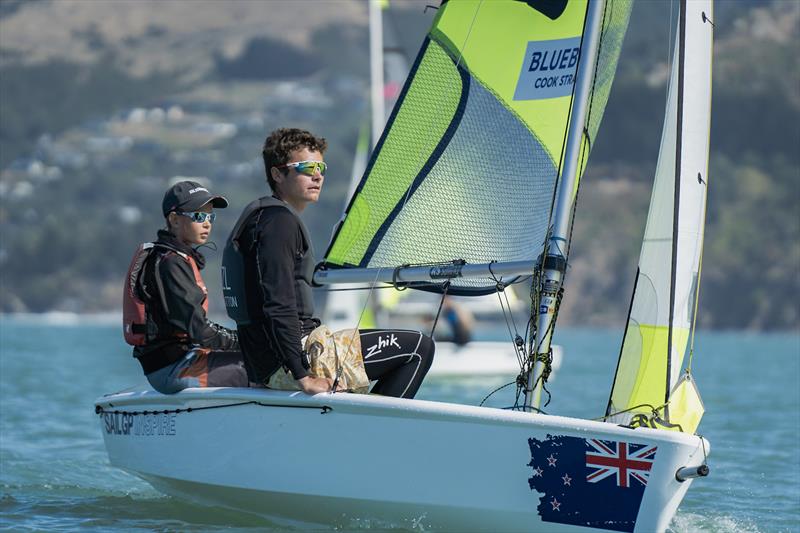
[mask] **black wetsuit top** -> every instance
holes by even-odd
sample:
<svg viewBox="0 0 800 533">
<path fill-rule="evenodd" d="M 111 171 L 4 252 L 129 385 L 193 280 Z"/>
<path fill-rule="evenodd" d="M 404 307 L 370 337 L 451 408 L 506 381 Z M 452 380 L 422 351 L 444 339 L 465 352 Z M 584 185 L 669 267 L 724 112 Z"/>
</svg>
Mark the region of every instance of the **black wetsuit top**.
<svg viewBox="0 0 800 533">
<path fill-rule="evenodd" d="M 240 350 L 236 332 L 208 320 L 202 304 L 207 296 L 197 284 L 192 268 L 186 260 L 171 250 L 191 255 L 200 270 L 205 267 L 205 259 L 202 254 L 181 242 L 172 234 L 164 230 L 159 230 L 157 245 L 146 261 L 139 282 L 139 295 L 146 306 L 147 316 L 148 341 L 146 345 L 134 347 L 134 356 L 138 358 L 146 374 L 164 367 L 176 361 L 194 346 L 199 346 L 213 350 L 230 351 Z"/>
<path fill-rule="evenodd" d="M 238 324 L 239 337 L 249 378 L 252 382 L 263 383 L 282 365 L 290 371 L 296 380 L 309 375 L 302 354 L 301 339 L 319 325 L 320 321 L 313 317 L 313 302 L 306 292 L 308 284 L 300 278 L 308 261 L 313 261 L 311 246 L 304 238 L 299 219 L 288 209 L 279 205 L 258 210 L 245 224 L 238 240 L 241 253 L 244 259 L 244 284 L 247 295 L 248 313 L 252 321 L 249 325 Z"/>
</svg>

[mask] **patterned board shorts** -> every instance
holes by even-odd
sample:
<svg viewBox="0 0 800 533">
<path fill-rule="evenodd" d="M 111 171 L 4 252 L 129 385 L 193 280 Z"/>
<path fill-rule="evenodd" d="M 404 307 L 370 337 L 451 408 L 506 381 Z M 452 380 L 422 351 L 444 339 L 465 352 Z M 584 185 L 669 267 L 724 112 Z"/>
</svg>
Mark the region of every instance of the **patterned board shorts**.
<svg viewBox="0 0 800 533">
<path fill-rule="evenodd" d="M 196 387 L 248 387 L 248 381 L 242 358 L 241 351 L 230 352 L 216 351 L 212 352 L 207 349 L 197 348 L 186 353 L 183 358 L 168 366 L 146 375 L 147 379 L 155 390 L 164 394 L 171 394 L 187 388 Z"/>
</svg>

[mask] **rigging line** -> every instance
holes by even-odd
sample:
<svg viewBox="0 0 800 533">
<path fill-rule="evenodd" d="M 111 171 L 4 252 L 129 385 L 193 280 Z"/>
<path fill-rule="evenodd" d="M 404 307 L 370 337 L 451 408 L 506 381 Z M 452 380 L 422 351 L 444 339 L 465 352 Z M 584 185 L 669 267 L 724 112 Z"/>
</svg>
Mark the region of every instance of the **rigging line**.
<svg viewBox="0 0 800 533">
<path fill-rule="evenodd" d="M 573 83 L 572 90 L 564 133 L 562 140 L 561 151 L 557 165 L 555 180 L 555 185 L 551 199 L 551 206 L 549 212 L 547 228 L 550 228 L 552 224 L 552 217 L 559 187 L 562 183 L 563 162 L 568 136 L 569 128 L 571 121 L 573 106 L 577 84 L 577 80 Z M 584 21 L 581 34 L 580 49 L 582 51 L 585 38 L 586 25 L 588 17 L 589 7 L 588 1 L 584 17 Z M 581 62 L 584 58 L 581 52 L 578 63 L 575 67 L 576 74 L 579 70 Z M 543 253 L 543 257 L 546 255 L 549 239 L 545 243 Z"/>
<path fill-rule="evenodd" d="M 609 413 L 603 416 L 590 419 L 594 421 L 607 421 L 608 418 L 616 416 L 644 408 L 648 408 L 651 412 L 649 417 L 643 413 L 636 416 L 644 416 L 650 424 L 655 420 L 660 420 L 662 424 L 667 425 L 681 427 L 677 424 L 671 424 L 666 420 L 662 419 L 659 415 L 659 411 L 664 410 L 667 408 L 669 401 L 657 407 L 646 403 L 630 407 L 626 409 Z M 628 426 L 622 425 L 625 427 L 630 427 Z M 681 430 L 683 432 L 682 427 Z"/>
<path fill-rule="evenodd" d="M 463 51 L 466 47 L 467 42 L 468 42 L 476 20 L 479 11 L 482 5 L 484 0 L 481 0 L 478 5 L 476 9 L 472 19 L 463 43 L 461 48 L 462 52 L 459 53 L 459 56 L 456 64 L 456 68 L 460 67 L 460 63 L 463 56 Z"/>
<path fill-rule="evenodd" d="M 442 295 L 434 321 L 432 325 L 430 334 L 430 338 L 433 339 L 435 330 L 437 326 L 446 296 L 447 296 L 447 292 L 450 286 L 450 280 L 446 280 L 442 285 L 443 288 Z"/>
<path fill-rule="evenodd" d="M 526 346 L 528 346 L 528 337 L 531 332 L 531 327 L 533 324 L 533 316 L 529 316 L 528 323 L 527 321 L 526 326 L 524 344 Z"/>
<path fill-rule="evenodd" d="M 698 434 L 697 436 L 700 437 L 703 453 L 703 464 L 706 465 L 707 463 L 707 451 L 705 445 L 705 438 L 701 435 Z"/>
<path fill-rule="evenodd" d="M 599 421 L 603 421 L 611 417 L 627 413 L 638 409 L 645 408 L 649 408 L 652 414 L 656 414 L 658 409 L 662 409 L 663 405 L 657 408 L 650 404 L 643 403 L 623 410 L 612 412 L 600 417 L 593 418 L 590 420 Z"/>
<path fill-rule="evenodd" d="M 686 372 L 691 373 L 694 351 L 694 342 L 696 329 L 697 313 L 699 305 L 699 295 L 704 253 L 704 231 L 703 236 L 700 246 L 700 253 L 698 267 L 697 279 L 695 284 L 694 307 L 691 327 L 689 353 Z M 703 225 L 705 225 L 707 202 L 707 186 L 704 194 L 703 213 L 702 217 Z M 706 185 L 708 182 L 708 176 L 706 176 Z"/>
<path fill-rule="evenodd" d="M 508 308 L 508 316 L 507 318 L 506 313 L 502 298 L 498 292 L 498 297 L 503 314 L 515 353 L 521 371 L 524 370 L 524 363 L 527 359 L 527 355 L 524 351 L 524 341 L 520 343 L 522 339 L 517 330 L 509 302 L 506 295 L 506 305 Z M 511 325 L 514 329 L 513 335 L 511 331 Z M 509 320 L 511 324 L 509 327 Z"/>
<path fill-rule="evenodd" d="M 493 395 L 503 389 L 515 383 L 515 381 L 514 381 L 507 383 L 495 389 L 485 396 L 481 402 L 480 401 L 479 407 L 482 407 L 487 400 Z"/>
<path fill-rule="evenodd" d="M 141 411 L 137 410 L 131 411 L 115 409 L 113 410 L 107 409 L 100 405 L 95 405 L 95 413 L 99 415 L 104 414 L 142 415 L 173 414 L 189 413 L 206 410 L 253 405 L 264 407 L 277 407 L 288 408 L 311 409 L 320 409 L 323 414 L 334 409 L 324 405 L 320 406 L 304 405 L 289 405 L 277 403 L 272 403 L 254 400 L 240 402 L 205 406 L 170 409 L 156 410 L 145 410 Z M 109 403 L 108 406 L 113 409 L 113 404 Z"/>
<path fill-rule="evenodd" d="M 363 305 L 357 322 L 354 329 L 352 341 L 354 341 L 356 335 L 359 335 L 359 327 L 368 306 L 371 300 L 375 289 L 378 282 L 378 277 L 381 273 L 381 269 L 379 269 L 374 280 L 370 283 L 369 287 L 369 291 Z"/>
<path fill-rule="evenodd" d="M 506 295 L 506 303 L 508 306 L 511 323 L 514 327 L 514 333 L 512 333 L 509 323 L 509 319 L 506 315 L 506 311 L 500 294 L 502 291 L 505 296 L 504 286 L 502 282 L 498 280 L 492 269 L 492 265 L 493 262 L 489 263 L 489 269 L 491 277 L 496 284 L 498 298 L 503 315 L 516 356 L 521 370 L 522 370 L 526 354 L 522 353 L 520 347 L 517 342 L 517 339 L 520 338 L 513 317 L 510 304 L 508 301 Z"/>
<path fill-rule="evenodd" d="M 577 169 L 579 177 L 576 186 L 572 209 L 572 214 L 565 258 L 568 263 L 577 210 L 577 205 L 582 179 L 580 179 L 585 162 L 588 157 L 591 150 L 591 139 L 588 128 L 591 123 L 594 99 L 606 28 L 606 16 L 610 8 L 609 20 L 613 20 L 614 1 L 605 4 L 603 11 L 603 18 L 601 24 L 592 83 L 589 99 L 589 104 L 584 124 L 583 133 L 585 136 L 585 141 L 582 147 L 579 165 Z M 567 273 L 566 268 L 561 283 L 563 288 Z"/>
<path fill-rule="evenodd" d="M 515 344 L 520 337 L 513 314 L 512 308 L 506 292 L 504 287 L 503 291 L 503 297 L 505 300 L 505 304 L 508 311 L 510 320 L 512 325 L 514 329 L 515 339 Z"/>
<path fill-rule="evenodd" d="M 536 268 L 541 272 L 544 268 L 545 258 L 549 252 L 549 247 L 552 235 L 552 220 L 555 203 L 559 188 L 563 185 L 563 174 L 564 155 L 568 138 L 569 129 L 572 119 L 573 107 L 577 85 L 577 79 L 573 86 L 564 134 L 562 141 L 561 152 L 557 166 L 556 183 L 551 200 L 551 205 L 548 217 L 548 234 L 542 252 L 542 260 Z M 555 320 L 558 307 L 556 307 L 556 314 L 550 322 L 547 329 L 540 337 L 539 342 L 535 350 L 531 351 L 532 354 L 538 354 L 542 343 L 546 337 L 554 331 Z M 585 38 L 586 25 L 588 21 L 589 3 L 587 4 L 581 36 L 580 47 L 582 51 Z M 599 46 L 601 45 L 606 10 L 604 5 L 604 19 L 601 25 L 601 32 Z M 580 67 L 581 61 L 586 59 L 582 53 L 576 66 L 576 73 Z M 539 312 L 538 299 L 537 304 L 533 310 L 538 320 Z M 564 257 L 560 244 L 556 244 L 560 253 Z M 593 76 L 594 77 L 592 95 L 594 91 L 594 82 L 597 78 L 596 71 Z M 537 286 L 536 293 L 537 297 L 542 297 Z M 580 170 L 581 166 L 577 166 L 576 172 L 580 175 Z M 596 61 L 599 61 L 599 47 L 596 57 Z M 563 287 L 564 278 L 561 279 L 561 286 Z M 573 220 L 574 222 L 575 211 L 573 207 Z M 560 305 L 560 296 L 556 305 Z M 573 224 L 571 223 L 570 238 Z M 578 189 L 580 184 L 580 180 L 578 180 Z M 590 107 L 589 112 L 591 109 L 591 98 L 590 101 Z M 566 277 L 566 270 L 563 276 Z M 559 290 L 559 295 L 563 292 Z"/>
</svg>

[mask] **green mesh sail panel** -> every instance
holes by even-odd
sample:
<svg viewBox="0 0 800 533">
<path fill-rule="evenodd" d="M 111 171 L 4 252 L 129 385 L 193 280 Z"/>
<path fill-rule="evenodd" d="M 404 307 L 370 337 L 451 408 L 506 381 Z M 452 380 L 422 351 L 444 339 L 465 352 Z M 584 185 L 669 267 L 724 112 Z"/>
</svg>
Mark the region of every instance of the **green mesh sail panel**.
<svg viewBox="0 0 800 533">
<path fill-rule="evenodd" d="M 366 266 L 365 258 L 370 244 L 400 202 L 404 200 L 410 187 L 440 143 L 444 134 L 452 122 L 461 99 L 462 79 L 449 56 L 437 45 L 424 46 L 416 65 L 413 81 L 401 97 L 403 104 L 396 107 L 390 120 L 391 126 L 374 153 L 363 179 L 348 209 L 347 217 L 325 259 L 331 264 Z"/>
<path fill-rule="evenodd" d="M 457 260 L 478 263 L 530 260 L 532 268 L 545 240 L 571 106 L 573 85 L 586 11 L 586 0 L 570 0 L 560 11 L 540 8 L 540 2 L 460 0 L 443 4 L 420 52 L 381 139 L 326 254 L 325 262 L 329 268 L 366 267 L 394 268 L 404 264 L 420 264 Z M 605 105 L 624 29 L 617 23 L 628 18 L 615 15 L 606 21 L 610 44 L 602 47 L 589 131 L 593 137 Z M 493 279 L 456 279 L 449 291 L 462 294 L 486 292 L 495 286 Z"/>
<path fill-rule="evenodd" d="M 590 100 L 590 110 L 587 129 L 593 141 L 597 134 L 605 107 L 609 97 L 623 41 L 628 25 L 633 0 L 609 0 L 604 11 L 603 26 L 599 48 L 593 90 Z M 584 168 L 586 163 L 586 156 L 583 161 Z"/>
<path fill-rule="evenodd" d="M 438 156 L 415 181 L 408 200 L 376 237 L 374 249 L 365 258 L 367 267 L 392 267 L 409 262 L 422 263 L 463 259 L 471 263 L 535 259 L 540 253 L 545 234 L 556 175 L 556 168 L 548 154 L 521 122 L 478 82 L 465 74 L 467 89 L 450 137 Z M 453 282 L 453 287 L 482 287 L 495 284 L 485 279 L 464 279 Z"/>
</svg>

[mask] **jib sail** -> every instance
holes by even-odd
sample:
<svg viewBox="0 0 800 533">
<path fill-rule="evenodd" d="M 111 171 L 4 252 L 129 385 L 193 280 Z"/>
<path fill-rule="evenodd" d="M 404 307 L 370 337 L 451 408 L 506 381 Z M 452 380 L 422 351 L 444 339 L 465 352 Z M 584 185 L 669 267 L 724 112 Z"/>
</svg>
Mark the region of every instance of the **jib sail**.
<svg viewBox="0 0 800 533">
<path fill-rule="evenodd" d="M 658 427 L 675 427 L 693 433 L 702 415 L 702 404 L 689 374 L 680 374 L 694 319 L 704 230 L 709 146 L 712 46 L 711 0 L 681 0 L 665 120 L 648 217 L 627 327 L 607 412 L 609 420 L 622 423 L 639 422 Z"/>
</svg>

